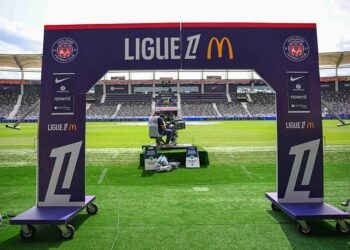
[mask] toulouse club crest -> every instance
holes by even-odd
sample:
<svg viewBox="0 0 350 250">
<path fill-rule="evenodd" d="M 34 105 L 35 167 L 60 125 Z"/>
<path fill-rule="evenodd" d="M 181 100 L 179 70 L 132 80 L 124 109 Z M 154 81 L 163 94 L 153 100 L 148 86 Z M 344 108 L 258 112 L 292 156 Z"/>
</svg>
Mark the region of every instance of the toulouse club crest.
<svg viewBox="0 0 350 250">
<path fill-rule="evenodd" d="M 307 42 L 304 38 L 297 36 L 294 36 L 287 38 L 283 45 L 283 51 L 287 58 L 293 61 L 302 61 L 307 58 L 307 57 L 309 53 L 309 46 Z"/>
<path fill-rule="evenodd" d="M 57 40 L 52 47 L 52 55 L 54 59 L 54 60 L 60 63 L 68 63 L 74 60 L 76 57 L 78 53 L 78 48 L 77 44 L 73 39 L 66 37 Z"/>
</svg>

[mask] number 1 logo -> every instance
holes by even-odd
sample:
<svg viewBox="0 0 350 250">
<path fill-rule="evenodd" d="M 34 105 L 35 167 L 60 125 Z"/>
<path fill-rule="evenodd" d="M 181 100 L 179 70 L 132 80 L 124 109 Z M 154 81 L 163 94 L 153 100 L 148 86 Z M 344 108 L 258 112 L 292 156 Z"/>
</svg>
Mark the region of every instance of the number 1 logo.
<svg viewBox="0 0 350 250">
<path fill-rule="evenodd" d="M 80 151 L 82 145 L 82 141 L 52 149 L 50 157 L 55 158 L 55 162 L 46 194 L 45 200 L 40 205 L 61 206 L 61 205 L 68 206 L 76 206 L 81 204 L 81 202 L 70 202 L 71 194 L 57 194 L 55 193 L 58 183 L 59 177 L 65 173 L 61 172 L 66 154 L 70 154 L 67 169 L 64 176 L 63 183 L 61 189 L 70 189 L 73 177 L 77 164 L 77 162 Z"/>
<path fill-rule="evenodd" d="M 313 173 L 316 159 L 318 150 L 319 149 L 320 139 L 319 139 L 305 143 L 293 146 L 290 150 L 289 155 L 294 155 L 295 157 L 289 179 L 286 191 L 284 198 L 280 199 L 281 202 L 322 202 L 324 198 L 309 198 L 310 191 L 295 191 L 295 190 L 303 159 L 306 151 L 309 151 L 309 153 L 305 169 L 301 183 L 301 185 L 308 186 L 310 183 L 311 177 Z"/>
</svg>

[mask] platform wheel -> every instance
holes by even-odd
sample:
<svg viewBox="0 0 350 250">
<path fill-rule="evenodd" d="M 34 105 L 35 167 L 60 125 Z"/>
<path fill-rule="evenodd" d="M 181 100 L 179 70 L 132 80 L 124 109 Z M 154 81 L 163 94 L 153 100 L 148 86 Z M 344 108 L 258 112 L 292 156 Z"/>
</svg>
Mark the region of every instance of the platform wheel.
<svg viewBox="0 0 350 250">
<path fill-rule="evenodd" d="M 74 227 L 72 225 L 68 224 L 67 224 L 63 230 L 60 227 L 61 231 L 60 229 L 60 235 L 62 239 L 67 240 L 72 239 L 74 235 L 75 231 Z"/>
<path fill-rule="evenodd" d="M 23 240 L 26 240 L 33 239 L 36 233 L 36 230 L 34 226 L 32 225 L 23 225 L 20 231 L 20 235 Z"/>
<path fill-rule="evenodd" d="M 350 224 L 348 222 L 344 221 L 340 222 L 338 221 L 336 224 L 336 229 L 337 233 L 342 234 L 349 234 L 350 232 Z"/>
<path fill-rule="evenodd" d="M 98 210 L 97 204 L 96 206 L 94 203 L 90 203 L 86 208 L 87 213 L 91 215 L 93 215 L 97 214 Z"/>
<path fill-rule="evenodd" d="M 280 211 L 281 210 L 275 203 L 271 203 L 271 206 L 272 210 L 276 211 Z"/>
<path fill-rule="evenodd" d="M 298 225 L 298 228 L 299 232 L 304 235 L 310 235 L 311 233 L 311 229 L 310 225 L 305 222 L 306 223 L 300 224 L 298 223 L 297 227 Z"/>
</svg>

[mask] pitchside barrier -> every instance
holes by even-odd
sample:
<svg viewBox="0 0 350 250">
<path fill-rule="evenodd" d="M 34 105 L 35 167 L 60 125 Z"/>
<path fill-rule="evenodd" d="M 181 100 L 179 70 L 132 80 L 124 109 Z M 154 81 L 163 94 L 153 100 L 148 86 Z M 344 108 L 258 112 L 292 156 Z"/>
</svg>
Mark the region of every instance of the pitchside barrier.
<svg viewBox="0 0 350 250">
<path fill-rule="evenodd" d="M 37 208 L 63 207 L 64 208 L 86 206 L 85 185 L 85 140 L 86 94 L 90 88 L 110 70 L 149 70 L 164 69 L 168 70 L 225 69 L 253 69 L 276 91 L 277 131 L 277 193 L 265 194 L 273 203 L 296 220 L 311 218 L 340 219 L 341 229 L 346 230 L 346 224 L 342 219 L 349 218 L 348 214 L 323 203 L 324 192 L 323 185 L 323 151 L 318 52 L 316 24 L 268 23 L 159 23 L 157 24 L 109 24 L 87 25 L 45 25 L 41 84 L 37 184 Z M 11 223 L 30 224 L 32 214 L 25 214 L 20 221 L 15 218 Z M 299 208 L 295 211 L 287 204 L 294 204 Z M 312 208 L 314 204 L 321 204 L 317 209 Z"/>
</svg>

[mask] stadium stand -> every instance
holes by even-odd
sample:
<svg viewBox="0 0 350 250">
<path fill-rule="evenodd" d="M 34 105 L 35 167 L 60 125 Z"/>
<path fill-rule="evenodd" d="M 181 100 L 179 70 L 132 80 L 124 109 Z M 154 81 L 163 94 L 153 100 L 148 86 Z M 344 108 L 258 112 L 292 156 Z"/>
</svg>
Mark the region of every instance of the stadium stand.
<svg viewBox="0 0 350 250">
<path fill-rule="evenodd" d="M 253 93 L 249 95 L 252 101 L 253 102 L 248 102 L 247 105 L 249 111 L 253 117 L 275 117 L 276 115 L 275 98 L 275 94 L 273 93 Z"/>
<path fill-rule="evenodd" d="M 324 102 L 336 113 L 342 115 L 349 115 L 350 113 L 350 91 L 346 90 L 335 92 L 337 91 L 321 91 L 321 97 Z M 322 107 L 322 112 L 323 116 L 334 116 L 324 107 Z"/>
<path fill-rule="evenodd" d="M 124 103 L 147 102 L 151 103 L 152 95 L 150 94 L 109 94 L 107 93 L 105 102 L 111 102 Z"/>
<path fill-rule="evenodd" d="M 194 117 L 192 116 L 201 117 L 216 117 L 217 115 L 215 111 L 211 102 L 203 102 L 191 100 L 191 102 L 182 102 L 181 106 L 182 108 L 182 116 L 185 117 Z"/>
<path fill-rule="evenodd" d="M 151 94 L 109 94 L 107 93 L 105 101 L 105 104 L 115 108 L 112 114 L 110 109 L 108 117 L 109 119 L 117 110 L 117 105 L 120 104 L 120 108 L 116 114 L 116 118 L 137 117 L 149 117 L 152 112 L 152 108 L 151 104 L 152 96 Z"/>
<path fill-rule="evenodd" d="M 151 102 L 138 102 L 136 103 L 122 103 L 120 109 L 117 114 L 117 117 L 121 118 L 132 117 L 149 117 L 152 113 L 152 109 Z"/>
<path fill-rule="evenodd" d="M 16 103 L 18 98 L 18 94 L 16 93 L 1 93 L 0 91 L 0 119 L 6 119 L 10 113 L 13 109 Z"/>
<path fill-rule="evenodd" d="M 237 100 L 239 102 L 247 102 L 249 101 L 247 95 L 248 94 L 240 93 L 231 93 L 231 99 L 233 100 Z"/>
<path fill-rule="evenodd" d="M 102 104 L 98 103 L 93 103 L 89 108 L 87 111 L 86 118 L 91 119 L 106 119 L 111 117 L 115 112 L 117 108 L 117 104 L 115 103 L 106 103 Z"/>
<path fill-rule="evenodd" d="M 18 119 L 30 108 L 34 105 L 34 104 L 39 98 L 38 94 L 31 93 L 29 94 L 25 94 L 23 95 L 21 105 L 17 114 L 16 117 Z M 36 119 L 38 116 L 39 108 L 36 108 L 34 111 L 29 114 L 28 113 L 27 119 Z"/>
<path fill-rule="evenodd" d="M 163 107 L 176 107 L 177 105 L 177 96 L 175 94 L 171 93 L 159 93 L 154 99 L 156 106 Z"/>
<path fill-rule="evenodd" d="M 227 98 L 225 93 L 205 93 L 201 94 L 197 93 L 188 93 L 184 94 L 181 94 L 181 98 L 182 102 L 210 102 L 223 101 L 227 101 Z"/>
<path fill-rule="evenodd" d="M 87 94 L 87 111 L 86 118 L 91 119 L 138 118 L 142 117 L 146 118 L 150 116 L 152 112 L 152 102 L 158 107 L 180 107 L 182 116 L 185 117 L 234 118 L 243 119 L 272 117 L 276 117 L 275 104 L 275 97 L 274 93 L 257 92 L 237 93 L 232 91 L 229 95 L 225 92 L 197 93 L 181 93 L 178 99 L 177 92 L 161 92 L 154 97 L 150 94 L 136 93 L 132 94 L 122 93 L 109 93 L 103 94 L 103 88 L 101 84 L 95 86 L 95 92 L 91 92 Z M 345 82 L 343 87 L 338 91 L 334 88 L 326 88 L 322 89 L 321 94 L 322 99 L 336 114 L 350 116 L 350 91 L 347 86 L 350 82 Z M 0 120 L 6 119 L 13 110 L 17 102 L 20 91 L 19 84 L 15 85 L 2 85 L 0 93 Z M 24 92 L 21 103 L 15 118 L 18 119 L 39 99 L 39 85 L 29 85 L 25 84 Z M 329 118 L 334 117 L 328 109 L 322 106 L 322 113 L 324 117 Z M 28 115 L 27 119 L 36 119 L 38 116 L 38 108 Z M 329 86 L 334 86 L 334 83 L 330 83 Z M 177 101 L 182 100 L 178 105 Z M 11 86 L 11 90 L 6 86 Z"/>
<path fill-rule="evenodd" d="M 185 94 L 181 94 L 181 98 L 182 116 L 185 117 L 197 116 L 200 117 L 216 117 L 217 115 L 212 103 L 216 103 L 227 102 L 227 97 L 225 93 L 187 93 Z"/>
<path fill-rule="evenodd" d="M 236 100 L 232 100 L 232 102 L 231 103 L 227 102 L 217 102 L 216 104 L 219 111 L 222 115 L 224 117 L 233 117 L 242 118 L 247 117 L 249 116 L 245 110 L 242 106 L 241 103 Z"/>
</svg>

